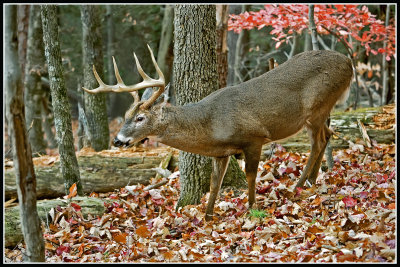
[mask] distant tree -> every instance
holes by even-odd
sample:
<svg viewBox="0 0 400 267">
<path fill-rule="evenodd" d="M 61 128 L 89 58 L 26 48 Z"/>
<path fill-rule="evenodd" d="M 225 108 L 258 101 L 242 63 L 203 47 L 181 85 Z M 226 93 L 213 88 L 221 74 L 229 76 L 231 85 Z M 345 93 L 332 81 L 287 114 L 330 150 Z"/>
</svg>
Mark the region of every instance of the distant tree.
<svg viewBox="0 0 400 267">
<path fill-rule="evenodd" d="M 29 130 L 29 140 L 31 145 L 32 151 L 34 155 L 45 154 L 46 142 L 45 144 L 42 126 L 42 111 L 43 107 L 42 100 L 45 94 L 42 88 L 41 77 L 45 63 L 44 55 L 42 26 L 41 22 L 40 5 L 31 5 L 30 9 L 28 39 L 25 75 L 25 89 L 26 123 Z"/>
<path fill-rule="evenodd" d="M 82 44 L 83 52 L 83 86 L 87 88 L 96 88 L 98 85 L 93 73 L 93 66 L 95 66 L 100 76 L 103 77 L 103 64 L 102 39 L 100 10 L 100 6 L 94 5 L 81 5 L 81 15 L 83 34 Z M 89 140 L 91 146 L 97 151 L 108 149 L 110 145 L 109 128 L 107 115 L 106 96 L 105 94 L 100 94 L 96 95 L 84 93 L 84 109 L 87 121 L 88 131 L 90 133 Z"/>
<path fill-rule="evenodd" d="M 78 162 L 75 154 L 71 120 L 70 105 L 68 101 L 67 94 L 63 73 L 57 19 L 57 6 L 53 5 L 41 5 L 41 13 L 43 32 L 43 39 L 45 47 L 45 55 L 49 73 L 50 87 L 53 109 L 56 132 L 56 136 L 60 158 L 61 172 L 65 182 L 64 184 L 66 193 L 75 182 L 77 186 L 77 194 L 83 195 L 82 185 L 80 180 L 80 176 Z"/>
<path fill-rule="evenodd" d="M 228 10 L 228 5 L 216 5 L 216 38 L 217 38 L 216 42 L 216 46 L 217 62 L 219 78 L 219 88 L 223 88 L 227 86 L 228 64 L 228 57 L 227 34 Z"/>
<path fill-rule="evenodd" d="M 216 60 L 216 9 L 214 5 L 177 5 L 174 10 L 175 14 L 174 26 L 175 30 L 174 39 L 174 46 L 173 83 L 175 87 L 177 98 L 177 104 L 182 105 L 199 101 L 212 92 L 218 89 L 218 76 Z M 212 171 L 211 158 L 185 152 L 181 151 L 179 155 L 179 162 L 181 191 L 177 206 L 180 207 L 191 204 L 199 204 L 201 198 L 210 188 L 210 179 Z M 224 184 L 239 187 L 243 187 L 246 183 L 245 176 L 239 167 L 236 159 L 232 158 L 224 180 Z"/>
<path fill-rule="evenodd" d="M 4 40 L 5 48 L 5 63 L 7 66 L 4 71 L 5 86 L 6 92 L 6 105 L 9 134 L 11 135 L 13 156 L 18 198 L 20 210 L 21 227 L 25 242 L 26 248 L 24 255 L 24 260 L 30 262 L 45 262 L 44 243 L 41 227 L 41 223 L 36 208 L 36 178 L 33 165 L 30 145 L 28 141 L 27 130 L 25 124 L 25 110 L 23 96 L 23 89 L 21 77 L 21 69 L 18 61 L 17 24 L 17 5 L 6 5 L 5 10 L 5 36 Z"/>
</svg>

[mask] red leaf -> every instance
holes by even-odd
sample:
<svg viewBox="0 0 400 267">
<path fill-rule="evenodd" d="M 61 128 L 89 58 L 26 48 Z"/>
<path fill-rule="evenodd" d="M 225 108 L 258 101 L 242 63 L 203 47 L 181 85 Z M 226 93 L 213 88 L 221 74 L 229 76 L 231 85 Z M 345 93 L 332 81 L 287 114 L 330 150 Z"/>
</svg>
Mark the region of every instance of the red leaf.
<svg viewBox="0 0 400 267">
<path fill-rule="evenodd" d="M 80 211 L 81 210 L 81 206 L 75 203 L 71 203 L 71 205 L 74 209 L 76 211 Z"/>
<path fill-rule="evenodd" d="M 349 196 L 346 197 L 341 200 L 345 203 L 346 208 L 347 207 L 353 207 L 357 204 L 357 200 Z"/>
<path fill-rule="evenodd" d="M 61 245 L 57 248 L 56 253 L 59 256 L 61 256 L 63 252 L 68 253 L 70 252 L 70 247 L 68 246 Z"/>
</svg>

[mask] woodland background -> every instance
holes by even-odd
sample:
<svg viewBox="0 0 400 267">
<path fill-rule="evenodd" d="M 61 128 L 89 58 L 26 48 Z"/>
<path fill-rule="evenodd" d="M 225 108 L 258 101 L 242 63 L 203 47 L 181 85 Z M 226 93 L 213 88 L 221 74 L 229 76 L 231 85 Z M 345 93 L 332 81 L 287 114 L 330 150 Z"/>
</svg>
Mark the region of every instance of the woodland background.
<svg viewBox="0 0 400 267">
<path fill-rule="evenodd" d="M 16 17 L 18 52 L 14 62 L 20 65 L 24 91 L 26 124 L 37 181 L 37 197 L 42 200 L 38 202 L 38 213 L 43 230 L 47 262 L 71 261 L 90 262 L 212 261 L 289 262 L 331 262 L 352 261 L 391 262 L 395 261 L 395 177 L 395 98 L 396 94 L 395 5 L 361 5 L 347 8 L 344 12 L 354 12 L 331 22 L 331 32 L 319 28 L 318 42 L 321 49 L 334 49 L 353 58 L 357 80 L 352 83 L 350 99 L 331 116 L 337 135 L 332 138 L 334 169 L 324 166 L 318 186 L 303 190 L 293 189 L 293 183 L 305 164 L 308 141 L 304 133 L 283 143 L 265 147 L 259 169 L 257 192 L 260 208 L 247 214 L 245 206 L 247 201 L 242 184 L 228 181 L 217 203 L 217 221 L 206 223 L 203 219 L 206 196 L 201 188 L 196 203 L 185 204 L 178 210 L 173 209 L 185 193 L 179 181 L 178 152 L 150 140 L 137 147 L 115 150 L 110 143 L 123 123 L 123 115 L 133 101 L 128 94 L 108 94 L 96 102 L 107 107 L 103 119 L 106 126 L 95 130 L 107 137 L 104 145 L 88 141 L 91 111 L 98 107 L 82 95 L 81 87 L 97 88 L 97 83 L 86 75 L 94 63 L 108 85 L 115 82 L 111 58 L 115 56 L 120 73 L 127 85 L 142 81 L 135 67 L 132 51 L 137 54 L 144 70 L 154 78 L 155 72 L 146 47 L 149 43 L 168 82 L 173 81 L 174 41 L 174 5 L 104 5 L 88 8 L 78 5 L 58 5 L 53 14 L 58 26 L 61 61 L 72 126 L 72 143 L 78 159 L 80 175 L 84 188 L 76 188 L 76 184 L 65 182 L 61 169 L 57 137 L 48 66 L 43 38 L 40 6 L 19 5 Z M 272 5 L 232 5 L 216 7 L 216 29 L 218 65 L 225 66 L 225 78 L 218 81 L 220 86 L 238 84 L 268 71 L 271 57 L 279 65 L 300 52 L 313 49 L 307 28 L 296 28 L 307 16 L 304 11 L 307 5 L 276 6 Z M 21 262 L 27 249 L 23 241 L 17 199 L 16 174 L 8 122 L 4 117 L 4 182 L 6 225 L 5 232 L 6 262 Z M 330 20 L 329 8 L 316 5 L 315 11 L 324 23 Z M 269 12 L 274 13 L 273 18 L 283 16 L 281 22 L 270 25 L 264 16 Z M 178 103 L 173 82 L 168 97 L 171 104 Z M 101 62 L 89 62 L 90 53 L 100 53 Z M 357 38 L 348 33 L 358 28 Z M 342 29 L 334 26 L 339 21 L 343 22 Z M 156 174 L 163 170 L 169 171 L 168 175 Z M 76 197 L 77 192 L 90 197 Z M 5 107 L 11 106 L 6 96 Z M 383 26 L 374 28 L 372 22 Z M 351 53 L 346 45 L 351 43 Z M 334 7 L 335 12 L 344 8 Z M 351 18 L 359 18 L 357 24 Z"/>
</svg>

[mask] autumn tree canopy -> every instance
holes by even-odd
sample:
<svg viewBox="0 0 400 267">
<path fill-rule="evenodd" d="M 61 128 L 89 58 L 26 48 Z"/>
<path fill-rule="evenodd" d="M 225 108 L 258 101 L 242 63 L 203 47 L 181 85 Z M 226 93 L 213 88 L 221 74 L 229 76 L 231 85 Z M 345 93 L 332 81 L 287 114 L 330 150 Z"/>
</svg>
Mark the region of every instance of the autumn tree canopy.
<svg viewBox="0 0 400 267">
<path fill-rule="evenodd" d="M 387 27 L 384 22 L 376 18 L 376 16 L 370 12 L 367 6 L 355 5 L 315 5 L 314 16 L 318 34 L 322 35 L 333 34 L 337 35 L 339 40 L 345 43 L 348 47 L 353 48 L 357 43 L 364 47 L 367 55 L 371 53 L 375 55 L 386 53 L 386 60 L 390 61 L 392 57 L 395 57 L 395 29 L 394 20 L 392 19 Z M 243 13 L 238 15 L 231 15 L 228 24 L 228 30 L 232 30 L 238 33 L 244 29 L 248 30 L 255 28 L 260 29 L 266 26 L 272 26 L 270 33 L 276 42 L 275 48 L 279 48 L 284 42 L 288 42 L 293 37 L 294 33 L 302 34 L 303 30 L 308 29 L 308 12 L 309 6 L 302 4 L 279 5 L 273 4 L 268 4 L 262 9 L 256 12 L 252 11 Z M 384 47 L 385 40 L 387 41 Z"/>
</svg>

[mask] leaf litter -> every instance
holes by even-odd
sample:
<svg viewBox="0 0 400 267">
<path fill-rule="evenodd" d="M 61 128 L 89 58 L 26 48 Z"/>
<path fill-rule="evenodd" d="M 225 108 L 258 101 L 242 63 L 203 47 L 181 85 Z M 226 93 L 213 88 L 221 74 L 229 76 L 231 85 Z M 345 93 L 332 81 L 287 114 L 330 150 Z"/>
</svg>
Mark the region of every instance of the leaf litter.
<svg viewBox="0 0 400 267">
<path fill-rule="evenodd" d="M 213 221 L 207 223 L 204 218 L 208 193 L 203 197 L 199 205 L 191 205 L 175 210 L 179 194 L 179 172 L 172 173 L 165 185 L 147 191 L 143 185 L 128 186 L 112 193 L 104 194 L 91 193 L 91 196 L 112 199 L 104 202 L 106 212 L 101 216 L 82 216 L 80 206 L 72 200 L 69 206 L 52 210 L 51 220 L 43 224 L 46 253 L 46 262 L 237 262 L 395 262 L 396 240 L 396 192 L 395 145 L 375 145 L 370 148 L 338 150 L 334 155 L 335 165 L 330 172 L 320 172 L 316 184 L 306 189 L 294 188 L 307 159 L 305 154 L 287 152 L 280 146 L 270 159 L 260 163 L 257 178 L 257 210 L 249 211 L 246 188 L 238 193 L 222 190 L 216 203 Z M 14 250 L 6 249 L 5 256 L 7 262 L 21 262 L 24 245 L 20 243 Z M 150 185 L 160 183 L 164 178 L 151 178 Z"/>
</svg>

